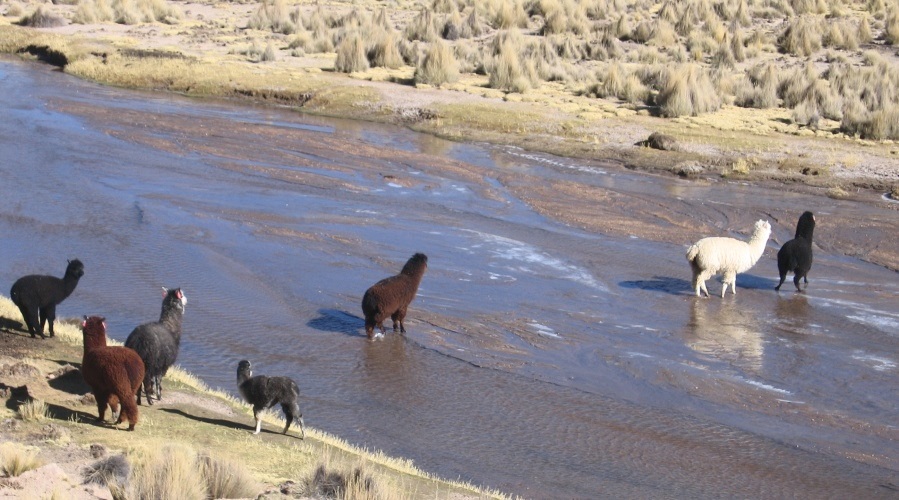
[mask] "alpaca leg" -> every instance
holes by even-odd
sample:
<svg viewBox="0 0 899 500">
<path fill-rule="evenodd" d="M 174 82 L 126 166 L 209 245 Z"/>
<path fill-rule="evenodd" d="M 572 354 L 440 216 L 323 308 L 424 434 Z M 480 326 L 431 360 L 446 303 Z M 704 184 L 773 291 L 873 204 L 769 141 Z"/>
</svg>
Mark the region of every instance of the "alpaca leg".
<svg viewBox="0 0 899 500">
<path fill-rule="evenodd" d="M 779 291 L 785 280 L 787 275 L 787 271 L 784 271 L 780 272 L 780 281 L 778 285 L 775 288 L 776 291 Z"/>
<path fill-rule="evenodd" d="M 161 383 L 162 376 L 161 375 L 157 375 L 154 379 L 154 383 L 156 391 L 156 399 L 157 401 L 161 401 L 161 396 L 162 392 Z"/>
<path fill-rule="evenodd" d="M 726 272 L 723 277 L 723 284 L 722 293 L 721 297 L 724 297 L 729 284 L 732 290 L 733 294 L 735 294 L 735 277 L 736 277 L 735 273 Z"/>
<path fill-rule="evenodd" d="M 406 315 L 407 311 L 407 307 L 404 307 L 397 312 L 399 324 L 400 326 L 400 332 L 402 333 L 406 333 L 406 331 L 404 327 L 404 319 Z"/>
<path fill-rule="evenodd" d="M 122 406 L 118 397 L 116 394 L 112 394 L 109 396 L 108 405 L 112 413 L 111 417 L 113 421 L 117 424 L 121 423 L 122 419 Z"/>
<path fill-rule="evenodd" d="M 35 338 L 38 333 L 44 339 L 43 330 L 39 318 L 38 310 L 31 308 L 23 308 L 23 314 L 30 334 L 32 338 Z"/>
<path fill-rule="evenodd" d="M 391 317 L 393 325 L 393 331 L 396 332 L 398 331 L 400 323 L 400 310 L 398 310 L 392 314 Z"/>
<path fill-rule="evenodd" d="M 98 411 L 98 422 L 103 423 L 105 420 L 105 414 L 107 407 L 109 403 L 110 395 L 108 392 L 95 392 L 95 398 L 97 403 Z"/>
<path fill-rule="evenodd" d="M 138 420 L 138 410 L 134 398 L 127 394 L 125 394 L 121 399 L 121 410 L 119 419 L 116 423 L 120 423 L 124 420 L 127 420 L 129 424 L 127 431 L 133 431 Z"/>
<path fill-rule="evenodd" d="M 48 326 L 49 332 L 49 337 L 54 337 L 54 322 L 56 317 L 55 310 L 55 305 L 51 305 L 41 310 L 41 331 L 43 331 L 45 320 Z"/>
<path fill-rule="evenodd" d="M 259 412 L 261 412 L 263 408 L 254 406 L 253 410 L 254 416 L 255 422 L 256 420 L 256 426 L 254 434 L 259 434 L 261 430 L 262 420 L 260 414 L 259 416 Z"/>
<path fill-rule="evenodd" d="M 305 435 L 302 422 L 302 416 L 299 411 L 299 406 L 294 403 L 282 403 L 281 407 L 285 415 L 286 424 L 282 434 L 287 434 L 289 428 L 292 422 L 299 422 L 301 430 L 304 438 Z"/>
<path fill-rule="evenodd" d="M 802 277 L 800 274 L 796 274 L 793 281 L 796 288 L 798 292 L 802 292 L 803 291 L 800 286 L 800 282 Z"/>
<path fill-rule="evenodd" d="M 697 296 L 701 297 L 704 292 L 706 297 L 710 296 L 710 295 L 706 286 L 706 281 L 711 277 L 711 273 L 710 273 L 704 271 L 697 274 L 695 279 Z"/>
</svg>

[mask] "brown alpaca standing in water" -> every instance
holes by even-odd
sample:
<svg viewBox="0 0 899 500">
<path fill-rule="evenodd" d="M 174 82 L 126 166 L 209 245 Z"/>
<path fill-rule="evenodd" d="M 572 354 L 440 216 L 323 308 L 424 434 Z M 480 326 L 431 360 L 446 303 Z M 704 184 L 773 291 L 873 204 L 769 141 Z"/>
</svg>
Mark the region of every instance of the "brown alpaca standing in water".
<svg viewBox="0 0 899 500">
<path fill-rule="evenodd" d="M 399 274 L 383 279 L 372 286 L 365 292 L 362 302 L 362 308 L 365 318 L 365 325 L 366 333 L 369 339 L 375 338 L 374 327 L 381 329 L 377 336 L 381 336 L 386 332 L 382 322 L 389 317 L 393 320 L 393 330 L 405 333 L 404 320 L 409 305 L 415 297 L 420 283 L 427 268 L 428 257 L 422 253 L 416 253 L 407 262 Z"/>
</svg>

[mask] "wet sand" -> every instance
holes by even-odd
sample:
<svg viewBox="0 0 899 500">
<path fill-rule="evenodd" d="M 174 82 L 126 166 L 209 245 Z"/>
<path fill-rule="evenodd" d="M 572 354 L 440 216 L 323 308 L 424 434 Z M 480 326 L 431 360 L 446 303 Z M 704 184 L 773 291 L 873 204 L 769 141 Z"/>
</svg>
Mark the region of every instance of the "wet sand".
<svg viewBox="0 0 899 500">
<path fill-rule="evenodd" d="M 60 315 L 104 314 L 112 336 L 122 340 L 135 325 L 158 316 L 160 286 L 183 286 L 190 298 L 179 363 L 213 385 L 231 390 L 235 361 L 248 358 L 264 373 L 293 375 L 301 384 L 306 422 L 354 442 L 411 458 L 423 469 L 529 497 L 754 497 L 895 496 L 899 466 L 896 420 L 899 295 L 896 205 L 869 191 L 838 202 L 813 191 L 706 179 L 697 181 L 635 173 L 607 164 L 531 154 L 519 149 L 453 143 L 383 125 L 311 117 L 285 110 L 192 100 L 92 86 L 38 66 L 3 61 L 0 68 L 8 117 L 1 125 L 1 282 L 34 272 L 61 274 L 66 258 L 81 257 L 87 272 L 75 294 L 60 307 Z M 743 237 L 759 217 L 772 221 L 772 240 L 757 266 L 737 279 L 737 295 L 719 299 L 720 283 L 710 280 L 711 299 L 692 297 L 686 245 L 709 234 Z M 364 337 L 359 301 L 367 286 L 399 269 L 416 250 L 428 254 L 431 265 L 407 320 L 408 334 L 370 343 Z M 807 293 L 774 292 L 777 248 L 791 236 L 804 209 L 817 215 L 815 258 Z"/>
</svg>

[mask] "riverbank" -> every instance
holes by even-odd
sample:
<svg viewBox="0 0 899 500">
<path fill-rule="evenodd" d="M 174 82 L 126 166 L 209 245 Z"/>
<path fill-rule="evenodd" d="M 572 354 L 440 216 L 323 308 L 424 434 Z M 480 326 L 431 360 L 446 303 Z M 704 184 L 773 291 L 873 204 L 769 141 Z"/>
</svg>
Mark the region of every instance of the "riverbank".
<svg viewBox="0 0 899 500">
<path fill-rule="evenodd" d="M 96 405 L 80 375 L 81 335 L 77 320 L 58 321 L 55 339 L 32 339 L 23 331 L 20 313 L 8 298 L 0 296 L 0 383 L 4 404 L 0 411 L 3 433 L 3 465 L 5 472 L 14 458 L 23 464 L 17 474 L 6 473 L 0 481 L 0 498 L 18 498 L 19 492 L 42 498 L 122 498 L 122 493 L 150 487 L 144 471 L 160 454 L 168 462 L 186 456 L 184 469 L 171 468 L 154 487 L 163 488 L 174 497 L 183 498 L 198 481 L 191 477 L 190 461 L 200 457 L 210 457 L 225 476 L 231 476 L 230 486 L 219 486 L 217 497 L 298 498 L 333 498 L 336 490 L 344 490 L 344 498 L 383 498 L 400 499 L 423 498 L 503 498 L 502 494 L 436 478 L 416 468 L 410 461 L 388 457 L 377 451 L 362 450 L 332 435 L 307 427 L 306 440 L 300 440 L 294 429 L 286 437 L 279 432 L 284 426 L 279 414 L 267 412 L 262 434 L 254 435 L 251 409 L 221 390 L 211 389 L 196 377 L 176 367 L 166 377 L 166 394 L 164 400 L 150 407 L 140 406 L 140 420 L 134 432 L 126 432 L 123 427 L 96 423 Z M 207 480 L 217 476 L 206 472 Z"/>
<path fill-rule="evenodd" d="M 270 31 L 247 28 L 257 13 L 254 5 L 175 3 L 183 14 L 175 25 L 148 23 L 134 25 L 84 22 L 40 29 L 17 27 L 10 8 L 0 22 L 0 51 L 35 58 L 58 66 L 70 74 L 107 85 L 174 92 L 191 96 L 248 99 L 318 114 L 397 124 L 450 139 L 512 145 L 567 157 L 608 160 L 629 168 L 693 178 L 724 178 L 752 182 L 777 182 L 789 189 L 813 189 L 833 198 L 847 198 L 858 188 L 889 192 L 899 188 L 899 146 L 893 141 L 864 140 L 841 132 L 837 121 L 815 129 L 794 122 L 790 109 L 741 107 L 725 103 L 713 112 L 674 118 L 655 117 L 652 108 L 591 96 L 560 83 L 546 82 L 529 91 L 511 92 L 491 88 L 482 74 L 462 72 L 458 81 L 438 87 L 415 82 L 415 67 L 403 63 L 394 68 L 367 68 L 347 73 L 334 71 L 336 50 L 287 54 L 293 39 Z M 266 62 L 248 56 L 248 44 L 268 44 L 284 54 Z M 390 10 L 396 25 L 408 25 L 415 11 L 409 6 Z M 327 12 L 334 18 L 351 7 L 337 3 Z M 72 17 L 74 8 L 58 5 L 59 17 Z M 646 142 L 652 134 L 661 134 L 665 140 Z"/>
</svg>

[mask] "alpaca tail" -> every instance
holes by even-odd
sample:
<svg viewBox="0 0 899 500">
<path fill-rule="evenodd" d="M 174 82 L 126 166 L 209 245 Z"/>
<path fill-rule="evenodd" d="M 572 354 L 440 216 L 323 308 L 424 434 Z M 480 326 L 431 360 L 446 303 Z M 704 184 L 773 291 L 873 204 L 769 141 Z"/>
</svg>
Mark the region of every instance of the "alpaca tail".
<svg viewBox="0 0 899 500">
<path fill-rule="evenodd" d="M 693 244 L 688 250 L 686 254 L 686 258 L 690 263 L 694 263 L 693 262 L 699 253 L 699 246 L 695 244 Z"/>
</svg>

